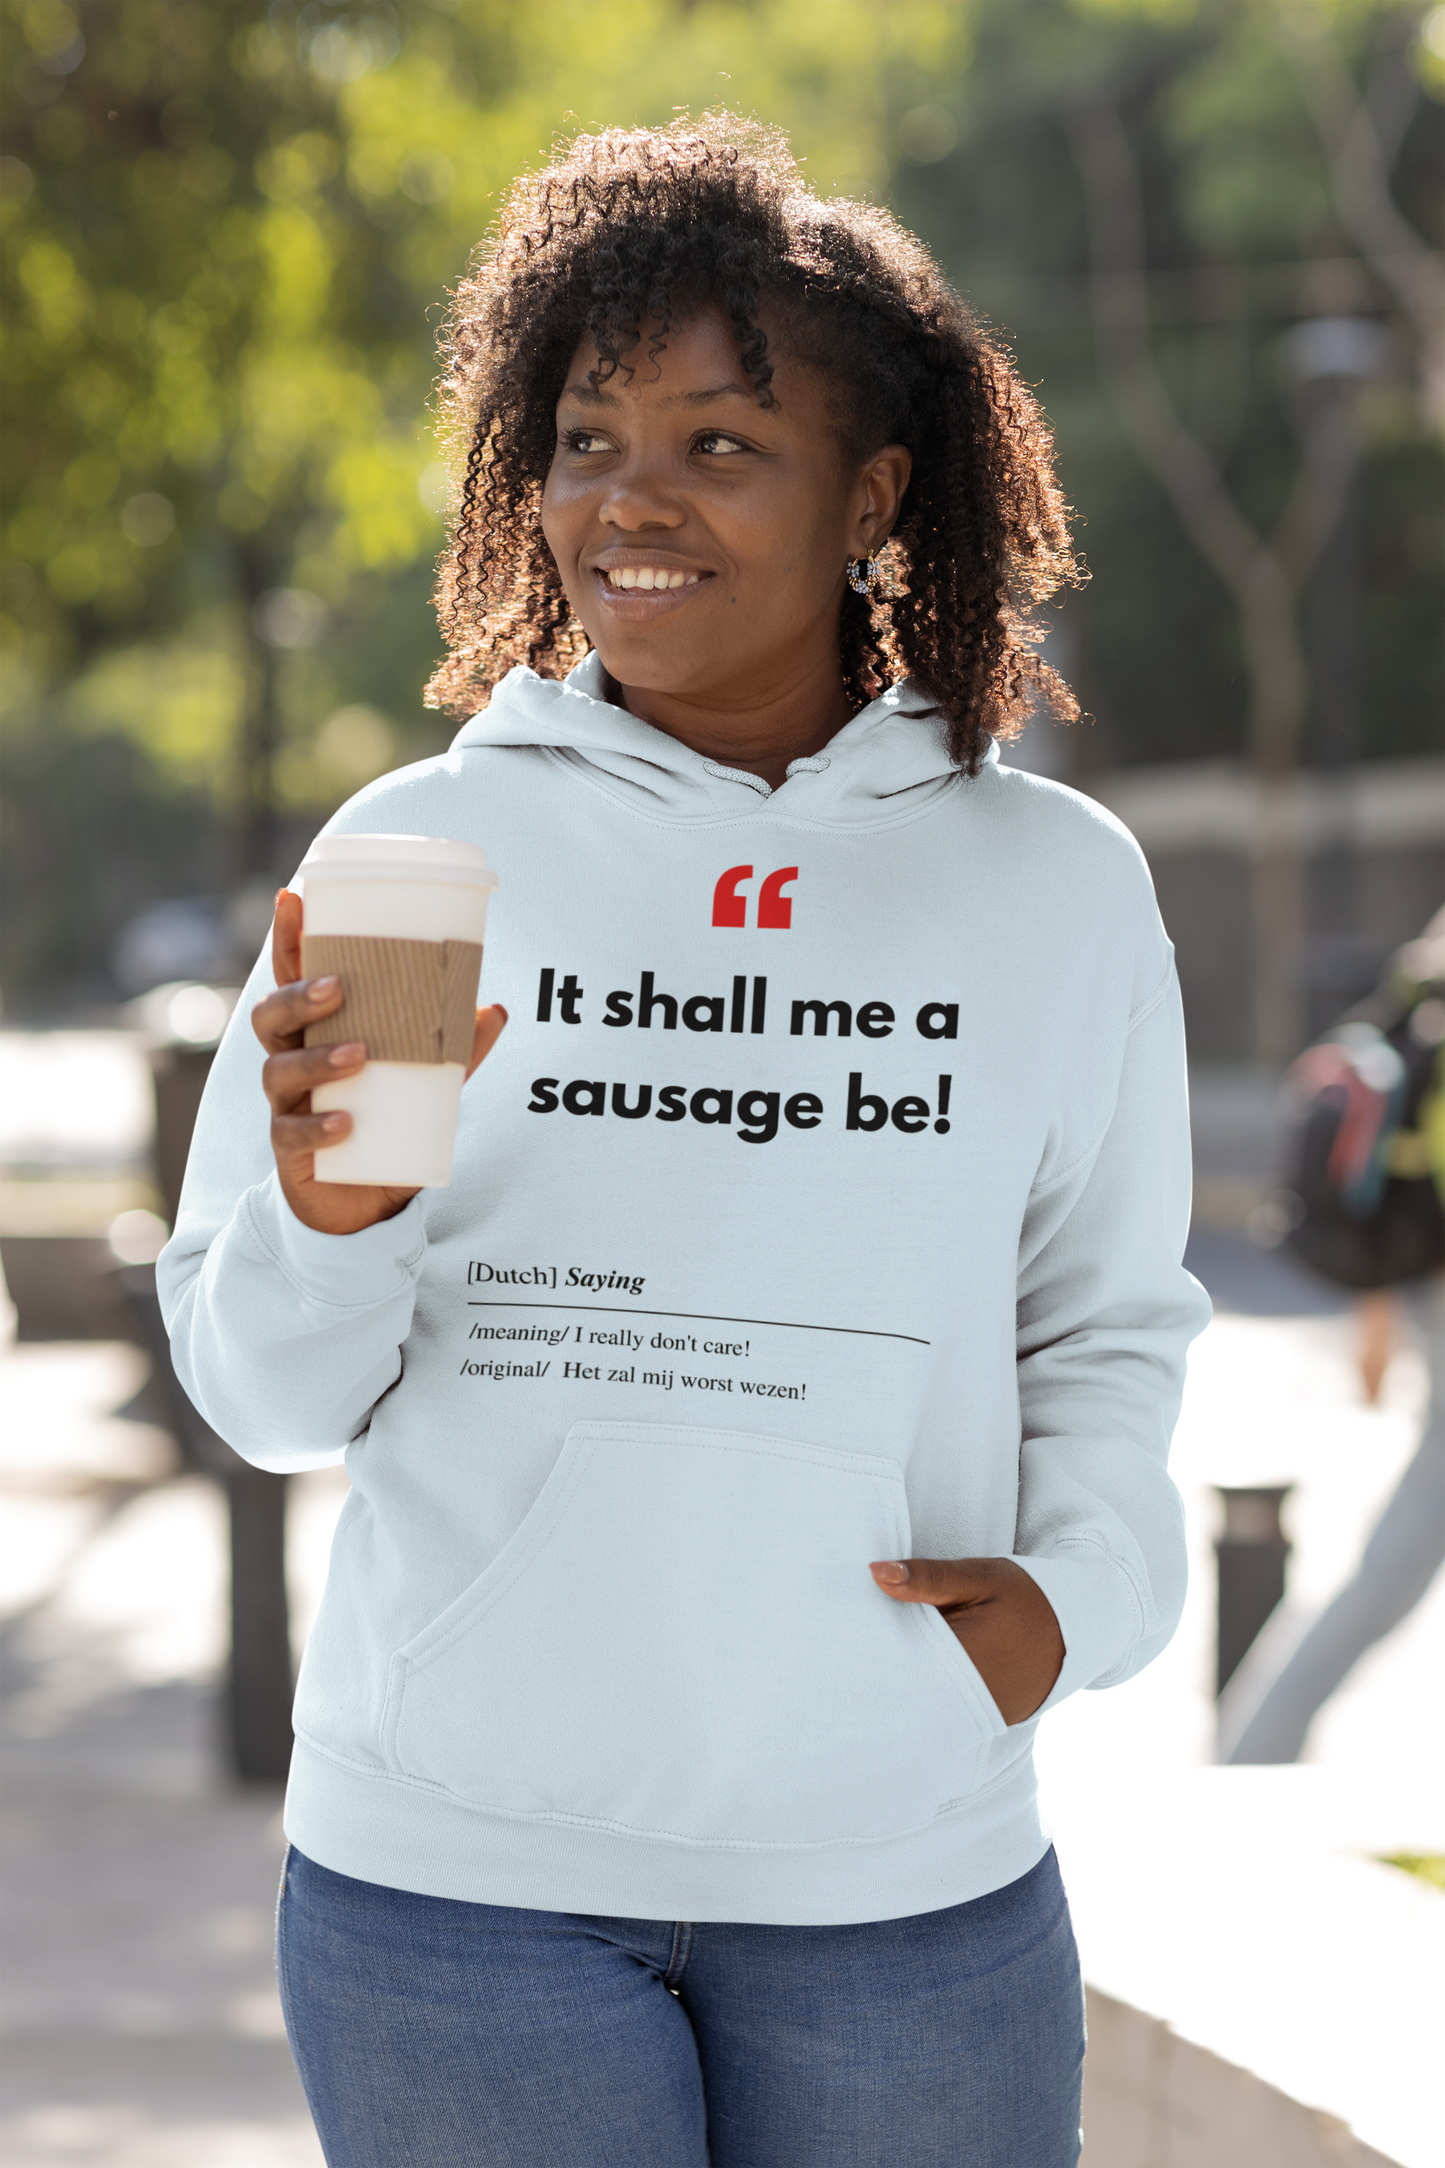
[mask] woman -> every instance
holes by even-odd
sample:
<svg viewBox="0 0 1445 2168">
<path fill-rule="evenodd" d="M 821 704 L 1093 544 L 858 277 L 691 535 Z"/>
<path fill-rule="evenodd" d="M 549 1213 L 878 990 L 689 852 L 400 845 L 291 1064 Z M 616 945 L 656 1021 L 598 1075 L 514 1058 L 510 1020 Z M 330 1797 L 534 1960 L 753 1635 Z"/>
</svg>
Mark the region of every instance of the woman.
<svg viewBox="0 0 1445 2168">
<path fill-rule="evenodd" d="M 179 1370 L 199 1406 L 248 1458 L 280 1470 L 345 1457 L 352 1485 L 299 1688 L 278 1949 L 291 2040 L 331 2163 L 826 2168 L 1060 2168 L 1077 2157 L 1083 2007 L 1066 1903 L 1034 1802 L 1034 1721 L 1068 1692 L 1129 1677 L 1168 1640 L 1184 1591 L 1180 1505 L 1164 1469 L 1186 1350 L 1207 1305 L 1181 1266 L 1189 1171 L 1181 1022 L 1170 954 L 1138 849 L 1098 807 L 995 759 L 1034 701 L 1073 708 L 1035 652 L 1028 607 L 1076 576 L 1044 421 L 1005 356 L 886 213 L 810 197 L 783 145 L 720 120 L 590 138 L 512 192 L 492 250 L 456 294 L 444 390 L 462 482 L 439 598 L 449 650 L 430 697 L 467 720 L 449 752 L 365 789 L 331 826 L 479 840 L 501 873 L 476 1041 L 452 1187 L 413 1195 L 316 1183 L 313 1164 L 349 1118 L 309 1112 L 311 1086 L 364 1061 L 365 1047 L 305 1051 L 300 1034 L 343 994 L 300 978 L 298 898 L 279 899 L 272 965 L 218 1059 L 162 1279 Z"/>
</svg>

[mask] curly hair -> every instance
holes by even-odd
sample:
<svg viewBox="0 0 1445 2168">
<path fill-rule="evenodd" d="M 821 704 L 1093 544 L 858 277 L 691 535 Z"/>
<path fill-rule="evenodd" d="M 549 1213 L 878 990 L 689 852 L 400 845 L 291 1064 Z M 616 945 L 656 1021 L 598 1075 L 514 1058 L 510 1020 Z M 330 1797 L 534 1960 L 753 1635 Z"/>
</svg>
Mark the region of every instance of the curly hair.
<svg viewBox="0 0 1445 2168">
<path fill-rule="evenodd" d="M 895 530 L 880 560 L 886 583 L 866 597 L 846 588 L 840 618 L 840 657 L 848 699 L 856 709 L 908 674 L 947 720 L 952 759 L 971 774 L 993 738 L 1014 735 L 1037 702 L 1070 721 L 1080 713 L 1070 690 L 1037 653 L 1043 634 L 1031 612 L 1063 584 L 1081 585 L 1046 421 L 1005 350 L 953 291 L 925 247 L 880 207 L 810 194 L 783 137 L 720 112 L 660 129 L 611 130 L 575 140 L 553 164 L 514 183 L 490 239 L 455 292 L 442 329 L 441 414 L 455 463 L 455 521 L 440 564 L 435 604 L 449 652 L 427 684 L 427 704 L 466 716 L 512 665 L 560 676 L 589 650 L 541 531 L 541 496 L 555 446 L 555 406 L 581 341 L 595 344 L 594 384 L 632 375 L 646 326 L 650 362 L 665 350 L 668 328 L 711 302 L 731 324 L 742 367 L 763 407 L 775 404 L 768 320 L 778 350 L 823 374 L 843 456 L 860 462 L 889 442 L 907 446 L 914 464 Z"/>
</svg>

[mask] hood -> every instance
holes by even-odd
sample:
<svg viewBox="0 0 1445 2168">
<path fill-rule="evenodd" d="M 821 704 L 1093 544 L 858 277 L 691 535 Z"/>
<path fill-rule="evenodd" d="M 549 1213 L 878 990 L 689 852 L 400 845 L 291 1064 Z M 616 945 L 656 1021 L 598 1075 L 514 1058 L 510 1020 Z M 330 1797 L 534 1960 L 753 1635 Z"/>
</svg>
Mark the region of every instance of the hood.
<svg viewBox="0 0 1445 2168">
<path fill-rule="evenodd" d="M 906 679 L 854 716 L 819 754 L 791 763 L 785 783 L 774 790 L 759 777 L 710 760 L 605 699 L 601 658 L 592 651 L 561 681 L 541 678 L 529 668 L 515 667 L 496 689 L 487 708 L 466 722 L 453 741 L 452 751 L 508 746 L 542 746 L 591 771 L 598 784 L 657 818 L 705 823 L 758 812 L 765 801 L 788 818 L 824 824 L 868 824 L 913 814 L 932 797 L 961 781 L 949 758 L 944 725 L 923 694 Z"/>
</svg>

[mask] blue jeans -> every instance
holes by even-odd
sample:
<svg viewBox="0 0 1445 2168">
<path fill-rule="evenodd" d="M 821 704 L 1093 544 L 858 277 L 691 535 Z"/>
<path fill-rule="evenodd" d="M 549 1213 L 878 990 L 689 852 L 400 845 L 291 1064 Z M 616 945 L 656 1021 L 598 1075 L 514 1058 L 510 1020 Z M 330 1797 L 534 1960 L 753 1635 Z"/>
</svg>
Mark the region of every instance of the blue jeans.
<svg viewBox="0 0 1445 2168">
<path fill-rule="evenodd" d="M 509 1908 L 415 1895 L 352 1879 L 316 1864 L 292 1847 L 282 1877 L 277 1953 L 289 2038 L 330 2168 L 794 2168 L 1072 2168 L 1077 2159 L 1084 2032 L 1082 1987 L 1067 1905 L 1053 1851 L 1014 1884 L 957 1907 L 882 1922 L 836 1926 L 664 1922 Z"/>
</svg>

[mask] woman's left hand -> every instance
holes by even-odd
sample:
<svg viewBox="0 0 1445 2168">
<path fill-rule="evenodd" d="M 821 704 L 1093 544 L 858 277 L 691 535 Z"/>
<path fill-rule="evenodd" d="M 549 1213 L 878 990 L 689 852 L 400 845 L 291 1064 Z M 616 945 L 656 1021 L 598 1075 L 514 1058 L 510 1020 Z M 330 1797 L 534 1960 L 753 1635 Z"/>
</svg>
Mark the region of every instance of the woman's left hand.
<svg viewBox="0 0 1445 2168">
<path fill-rule="evenodd" d="M 1065 1644 L 1052 1606 L 1032 1577 L 1011 1559 L 997 1557 L 951 1560 L 874 1561 L 869 1568 L 878 1586 L 895 1601 L 932 1604 L 938 1609 L 974 1663 L 1007 1725 L 1021 1723 L 1037 1711 L 1057 1680 L 1064 1660 Z"/>
</svg>

